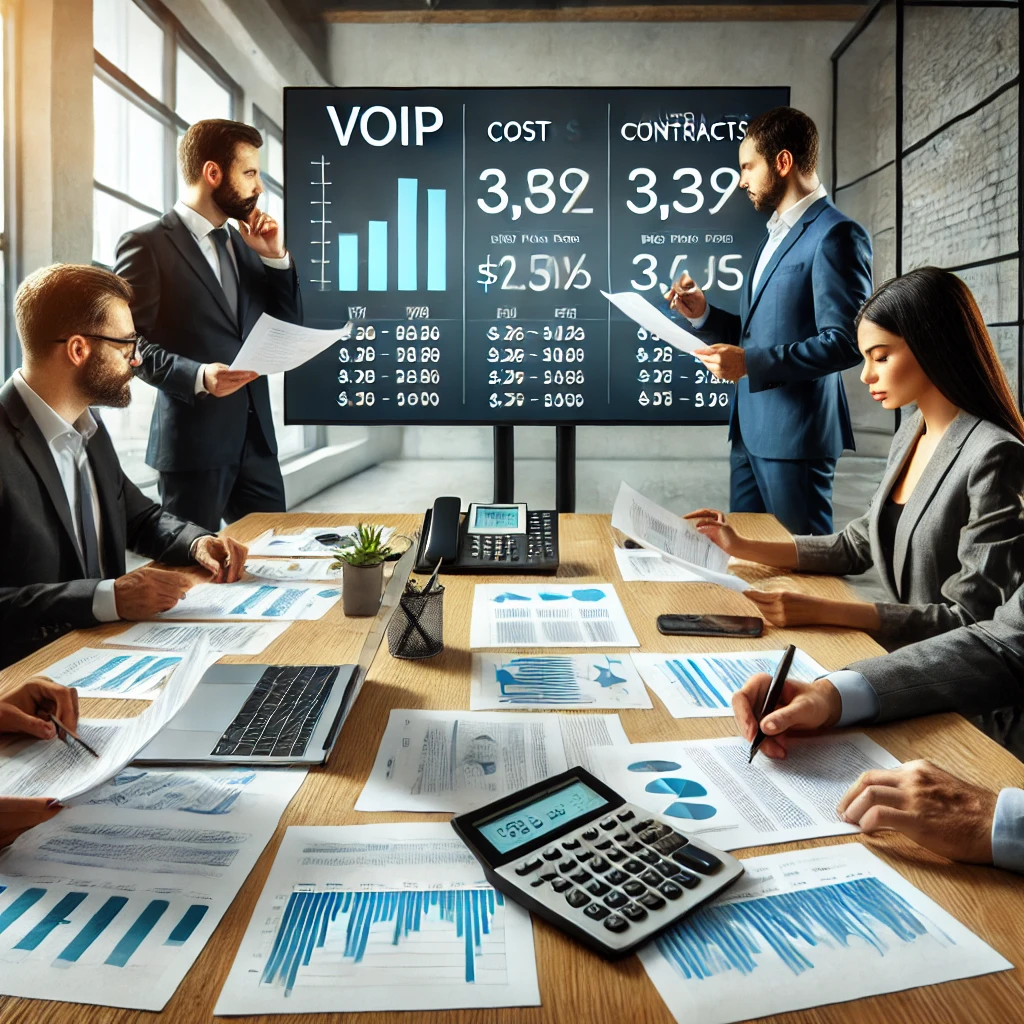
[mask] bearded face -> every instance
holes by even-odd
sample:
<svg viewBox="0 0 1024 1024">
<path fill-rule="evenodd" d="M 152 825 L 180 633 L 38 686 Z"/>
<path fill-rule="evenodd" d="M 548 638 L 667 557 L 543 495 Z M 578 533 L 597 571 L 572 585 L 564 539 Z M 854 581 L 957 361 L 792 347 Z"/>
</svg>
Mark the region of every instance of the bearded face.
<svg viewBox="0 0 1024 1024">
<path fill-rule="evenodd" d="M 82 389 L 90 405 L 114 408 L 126 408 L 131 402 L 131 381 L 134 374 L 131 365 L 120 352 L 113 351 L 111 346 L 94 346 L 82 368 Z"/>
</svg>

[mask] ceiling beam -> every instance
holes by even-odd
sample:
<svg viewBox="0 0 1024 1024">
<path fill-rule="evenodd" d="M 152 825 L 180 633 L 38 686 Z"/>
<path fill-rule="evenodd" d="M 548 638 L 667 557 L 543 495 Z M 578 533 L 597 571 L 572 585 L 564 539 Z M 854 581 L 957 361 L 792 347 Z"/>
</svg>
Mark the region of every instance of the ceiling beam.
<svg viewBox="0 0 1024 1024">
<path fill-rule="evenodd" d="M 337 8 L 324 11 L 322 17 L 329 23 L 396 23 L 451 24 L 590 22 L 674 22 L 855 21 L 864 14 L 865 3 L 753 4 L 686 4 L 672 5 L 650 4 L 625 4 L 589 7 L 457 9 L 446 7 L 396 10 Z"/>
</svg>

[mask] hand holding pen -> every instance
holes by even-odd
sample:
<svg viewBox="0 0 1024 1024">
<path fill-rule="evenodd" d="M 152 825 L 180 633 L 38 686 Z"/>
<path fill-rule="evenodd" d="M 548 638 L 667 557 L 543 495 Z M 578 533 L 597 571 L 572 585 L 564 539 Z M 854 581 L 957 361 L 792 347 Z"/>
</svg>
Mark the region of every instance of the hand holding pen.
<svg viewBox="0 0 1024 1024">
<path fill-rule="evenodd" d="M 66 729 L 77 730 L 79 716 L 77 690 L 56 684 L 42 676 L 34 676 L 26 681 L 8 688 L 0 688 L 0 733 L 23 734 L 46 740 L 58 737 Z"/>
</svg>

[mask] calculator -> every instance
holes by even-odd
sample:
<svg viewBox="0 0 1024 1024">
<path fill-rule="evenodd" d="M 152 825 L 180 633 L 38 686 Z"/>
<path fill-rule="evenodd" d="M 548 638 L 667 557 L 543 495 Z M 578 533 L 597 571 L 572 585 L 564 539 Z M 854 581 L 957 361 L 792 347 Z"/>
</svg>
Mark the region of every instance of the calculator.
<svg viewBox="0 0 1024 1024">
<path fill-rule="evenodd" d="M 610 960 L 625 956 L 734 882 L 745 872 L 739 860 L 687 835 L 649 811 L 632 804 L 580 766 L 452 819 L 451 825 L 480 862 L 488 881 L 497 889 Z"/>
</svg>

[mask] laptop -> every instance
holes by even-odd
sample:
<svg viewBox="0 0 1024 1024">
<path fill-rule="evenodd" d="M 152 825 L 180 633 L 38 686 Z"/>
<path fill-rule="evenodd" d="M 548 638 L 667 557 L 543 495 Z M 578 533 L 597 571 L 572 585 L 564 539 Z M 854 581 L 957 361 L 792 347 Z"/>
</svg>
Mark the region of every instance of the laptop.
<svg viewBox="0 0 1024 1024">
<path fill-rule="evenodd" d="M 324 763 L 338 734 L 341 713 L 351 702 L 346 701 L 355 676 L 356 666 L 276 666 L 257 664 L 216 664 L 209 668 L 184 706 L 135 759 L 135 763 L 279 765 Z"/>
</svg>

